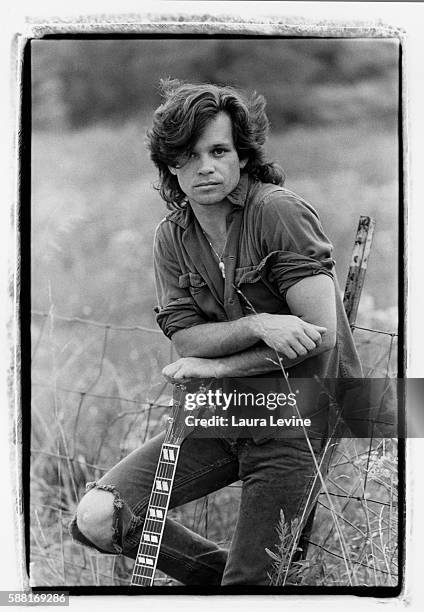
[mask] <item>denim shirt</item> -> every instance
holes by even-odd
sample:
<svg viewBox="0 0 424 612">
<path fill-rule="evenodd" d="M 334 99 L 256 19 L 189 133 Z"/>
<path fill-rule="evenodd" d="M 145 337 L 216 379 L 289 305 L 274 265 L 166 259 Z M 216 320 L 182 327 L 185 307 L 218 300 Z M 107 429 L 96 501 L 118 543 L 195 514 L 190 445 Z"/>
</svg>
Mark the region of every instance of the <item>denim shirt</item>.
<svg viewBox="0 0 424 612">
<path fill-rule="evenodd" d="M 334 349 L 308 359 L 290 368 L 290 375 L 297 377 L 361 377 L 361 367 L 342 302 L 335 275 L 331 244 L 322 229 L 318 215 L 314 208 L 292 192 L 283 187 L 254 180 L 244 171 L 236 188 L 227 197 L 233 207 L 227 217 L 227 240 L 222 259 L 225 265 L 225 281 L 218 267 L 218 262 L 189 204 L 168 214 L 157 226 L 154 243 L 154 265 L 158 303 L 156 320 L 168 339 L 178 330 L 206 323 L 234 320 L 253 313 L 290 314 L 286 299 L 287 290 L 304 277 L 316 274 L 325 274 L 332 277 L 336 286 L 337 338 Z"/>
</svg>

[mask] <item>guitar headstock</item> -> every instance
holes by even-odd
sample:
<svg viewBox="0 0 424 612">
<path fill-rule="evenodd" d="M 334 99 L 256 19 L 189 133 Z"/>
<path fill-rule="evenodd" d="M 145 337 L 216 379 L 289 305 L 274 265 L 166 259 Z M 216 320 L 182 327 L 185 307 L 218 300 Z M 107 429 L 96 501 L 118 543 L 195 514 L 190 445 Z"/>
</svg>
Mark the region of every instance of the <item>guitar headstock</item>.
<svg viewBox="0 0 424 612">
<path fill-rule="evenodd" d="M 187 425 L 186 420 L 187 415 L 200 416 L 202 412 L 206 409 L 204 405 L 200 406 L 196 404 L 196 395 L 206 393 L 210 388 L 212 383 L 211 379 L 190 379 L 183 382 L 174 384 L 173 389 L 173 399 L 172 412 L 168 422 L 167 432 L 165 441 L 170 444 L 180 445 L 190 432 L 196 428 L 192 425 Z"/>
</svg>

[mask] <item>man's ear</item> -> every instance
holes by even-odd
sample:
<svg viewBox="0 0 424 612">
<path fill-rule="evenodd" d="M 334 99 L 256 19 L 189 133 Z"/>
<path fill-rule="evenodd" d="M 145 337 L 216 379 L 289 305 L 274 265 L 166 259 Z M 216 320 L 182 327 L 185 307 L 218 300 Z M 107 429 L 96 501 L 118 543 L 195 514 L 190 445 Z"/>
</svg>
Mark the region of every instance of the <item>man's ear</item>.
<svg viewBox="0 0 424 612">
<path fill-rule="evenodd" d="M 174 167 L 168 165 L 168 168 L 171 173 L 171 174 L 176 175 L 177 173 L 177 169 Z"/>
<path fill-rule="evenodd" d="M 243 159 L 239 161 L 239 165 L 240 169 L 244 169 L 248 161 L 248 158 L 244 158 L 246 159 Z"/>
</svg>

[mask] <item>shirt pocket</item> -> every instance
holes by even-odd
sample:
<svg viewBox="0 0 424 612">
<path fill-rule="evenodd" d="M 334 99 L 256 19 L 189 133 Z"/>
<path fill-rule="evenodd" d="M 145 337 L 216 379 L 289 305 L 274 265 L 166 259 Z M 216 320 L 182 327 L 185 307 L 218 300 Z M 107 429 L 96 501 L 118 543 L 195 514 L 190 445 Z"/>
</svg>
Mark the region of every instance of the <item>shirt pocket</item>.
<svg viewBox="0 0 424 612">
<path fill-rule="evenodd" d="M 179 287 L 183 288 L 187 288 L 193 296 L 197 295 L 203 291 L 207 287 L 207 283 L 200 275 L 196 273 L 189 272 L 179 276 Z"/>
<path fill-rule="evenodd" d="M 234 279 L 236 287 L 237 286 L 248 283 L 249 284 L 257 283 L 261 279 L 257 271 L 258 266 L 252 265 L 253 266 L 241 267 L 235 269 L 235 274 Z"/>
<path fill-rule="evenodd" d="M 265 312 L 273 314 L 277 313 L 282 314 L 288 310 L 285 300 L 279 295 L 277 287 L 270 283 L 262 272 L 260 264 L 256 265 L 236 268 L 234 284 L 238 290 L 238 294 L 245 314 L 258 313 Z"/>
</svg>

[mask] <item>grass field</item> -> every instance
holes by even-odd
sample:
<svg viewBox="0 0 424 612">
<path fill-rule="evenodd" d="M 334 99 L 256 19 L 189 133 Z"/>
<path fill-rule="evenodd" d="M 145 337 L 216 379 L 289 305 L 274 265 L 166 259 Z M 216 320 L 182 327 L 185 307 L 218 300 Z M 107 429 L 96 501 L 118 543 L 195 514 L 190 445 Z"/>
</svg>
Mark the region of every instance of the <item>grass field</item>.
<svg viewBox="0 0 424 612">
<path fill-rule="evenodd" d="M 69 133 L 36 132 L 33 136 L 32 191 L 32 308 L 39 313 L 32 318 L 33 370 L 31 503 L 31 580 L 34 585 L 106 585 L 128 584 L 131 564 L 126 560 L 90 552 L 71 542 L 65 527 L 88 480 L 94 480 L 147 437 L 162 427 L 164 408 L 171 396 L 160 377 L 160 370 L 172 357 L 169 343 L 160 333 L 115 327 L 144 326 L 153 330 L 155 297 L 152 270 L 152 240 L 154 229 L 166 210 L 151 185 L 156 179 L 143 147 L 145 126 L 142 120 L 118 127 L 100 126 Z M 334 245 L 340 283 L 343 287 L 359 214 L 369 214 L 377 220 L 376 233 L 357 324 L 397 332 L 397 268 L 398 192 L 396 135 L 374 125 L 357 125 L 311 129 L 300 128 L 272 137 L 270 151 L 286 169 L 288 186 L 314 204 Z M 328 486 L 334 506 L 328 510 L 328 497 L 323 497 L 317 517 L 308 567 L 301 567 L 306 584 L 392 584 L 396 582 L 397 527 L 396 492 L 397 476 L 397 447 L 394 440 L 350 441 L 340 448 Z M 230 488 L 174 512 L 179 518 L 220 542 L 227 542 L 231 537 L 240 489 Z M 396 374 L 395 337 L 355 331 L 366 372 L 382 376 Z M 349 554 L 340 553 L 337 519 L 347 541 Z M 284 561 L 276 550 L 276 563 L 283 567 Z M 82 321 L 66 321 L 59 317 L 79 317 Z"/>
</svg>

